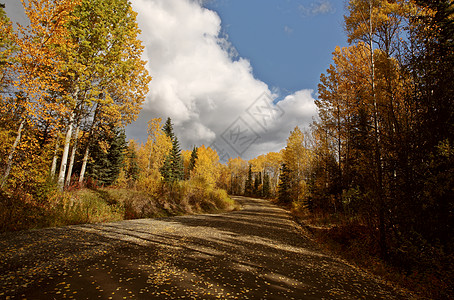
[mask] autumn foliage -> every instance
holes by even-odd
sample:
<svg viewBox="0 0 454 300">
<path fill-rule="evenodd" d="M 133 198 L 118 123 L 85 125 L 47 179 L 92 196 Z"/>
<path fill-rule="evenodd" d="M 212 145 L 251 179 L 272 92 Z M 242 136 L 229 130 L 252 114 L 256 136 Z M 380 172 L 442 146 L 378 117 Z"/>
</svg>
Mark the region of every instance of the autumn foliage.
<svg viewBox="0 0 454 300">
<path fill-rule="evenodd" d="M 85 184 L 84 174 L 87 169 L 92 176 L 95 169 L 93 157 L 104 157 L 113 179 L 116 167 L 111 164 L 112 157 L 115 153 L 113 145 L 123 151 L 119 138 L 123 127 L 135 119 L 147 92 L 150 79 L 141 58 L 143 47 L 138 39 L 139 29 L 129 2 L 125 0 L 111 1 L 80 0 L 76 1 L 60 1 L 50 0 L 30 1 L 22 0 L 23 5 L 30 24 L 13 26 L 0 7 L 1 61 L 0 134 L 2 141 L 0 148 L 1 193 L 2 219 L 14 211 L 29 211 L 31 219 L 41 219 L 32 213 L 41 214 L 51 213 L 58 203 L 58 190 L 68 189 L 77 183 L 76 175 L 81 185 Z M 11 225 L 11 229 L 27 227 L 27 212 L 21 221 L 22 225 Z M 10 216 L 10 225 L 16 220 Z M 90 154 L 90 150 L 99 152 Z"/>
<path fill-rule="evenodd" d="M 318 116 L 307 133 L 296 127 L 289 135 L 286 146 L 273 161 L 277 162 L 277 188 L 270 189 L 278 202 L 292 209 L 297 216 L 304 219 L 323 242 L 332 241 L 333 248 L 358 260 L 371 269 L 382 270 L 389 266 L 399 273 L 403 284 L 419 291 L 423 296 L 444 299 L 453 295 L 454 270 L 453 241 L 454 207 L 454 163 L 453 159 L 454 127 L 454 109 L 452 72 L 454 68 L 453 19 L 454 5 L 452 1 L 416 1 L 352 0 L 347 2 L 345 25 L 349 46 L 334 48 L 331 66 L 320 77 L 317 100 Z M 231 192 L 260 197 L 254 181 L 264 172 L 267 154 L 246 162 L 239 159 L 229 161 Z M 424 282 L 425 277 L 432 278 L 430 285 Z"/>
<path fill-rule="evenodd" d="M 0 6 L 0 231 L 25 229 L 32 227 L 202 212 L 236 208 L 227 194 L 269 198 L 289 208 L 325 241 L 332 241 L 336 249 L 373 266 L 378 265 L 399 270 L 403 282 L 414 288 L 422 285 L 418 292 L 424 297 L 446 299 L 453 295 L 454 277 L 454 82 L 453 1 L 347 0 L 344 22 L 349 46 L 333 48 L 331 65 L 321 76 L 316 103 L 318 114 L 309 131 L 296 127 L 290 132 L 284 149 L 259 156 L 247 161 L 238 156 L 221 165 L 217 151 L 203 145 L 182 151 L 170 119 L 150 119 L 147 142 L 126 141 L 124 127 L 137 118 L 151 79 L 145 67 L 136 16 L 128 0 L 22 0 L 30 25 L 14 27 Z M 431 287 L 424 285 L 425 278 L 430 278 Z"/>
</svg>

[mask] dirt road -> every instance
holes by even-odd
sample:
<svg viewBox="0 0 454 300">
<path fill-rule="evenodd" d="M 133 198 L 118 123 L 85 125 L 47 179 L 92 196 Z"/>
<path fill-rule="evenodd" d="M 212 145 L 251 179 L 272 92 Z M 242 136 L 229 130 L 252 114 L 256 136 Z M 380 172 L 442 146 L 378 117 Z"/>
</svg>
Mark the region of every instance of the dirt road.
<svg viewBox="0 0 454 300">
<path fill-rule="evenodd" d="M 403 295 L 378 279 L 316 249 L 312 243 L 300 233 L 300 229 L 287 212 L 264 200 L 236 197 L 243 207 L 241 211 L 215 215 L 200 215 L 177 217 L 156 220 L 146 219 L 94 225 L 83 225 L 10 233 L 0 235 L 0 299 L 213 299 L 406 299 Z"/>
</svg>

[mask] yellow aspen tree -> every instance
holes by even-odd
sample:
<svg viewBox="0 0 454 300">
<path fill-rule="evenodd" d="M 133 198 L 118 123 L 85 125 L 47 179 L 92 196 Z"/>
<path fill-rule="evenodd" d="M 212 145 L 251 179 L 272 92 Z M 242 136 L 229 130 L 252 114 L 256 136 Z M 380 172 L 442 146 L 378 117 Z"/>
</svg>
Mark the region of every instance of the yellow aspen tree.
<svg viewBox="0 0 454 300">
<path fill-rule="evenodd" d="M 309 150 L 304 147 L 304 136 L 302 132 L 297 126 L 290 134 L 289 138 L 287 140 L 287 144 L 283 152 L 283 164 L 284 162 L 290 171 L 291 193 L 292 202 L 300 203 L 307 195 L 306 183 L 308 179 L 310 165 L 312 156 Z"/>
<path fill-rule="evenodd" d="M 207 148 L 203 145 L 197 149 L 197 158 L 193 172 L 193 178 L 211 187 L 215 187 L 220 175 L 220 168 L 219 157 L 216 151 L 209 147 Z"/>
<path fill-rule="evenodd" d="M 326 74 L 321 74 L 318 89 L 319 96 L 315 103 L 318 109 L 318 114 L 325 130 L 333 137 L 337 152 L 337 158 L 339 162 L 339 168 L 340 178 L 342 172 L 341 167 L 343 147 L 343 137 L 348 136 L 345 132 L 348 126 L 346 123 L 348 119 L 345 112 L 346 106 L 343 100 L 343 94 L 340 89 L 340 82 L 341 80 L 339 70 L 331 63 L 329 67 L 326 71 Z M 336 47 L 335 55 L 340 52 L 340 48 Z"/>
<path fill-rule="evenodd" d="M 256 179 L 258 182 L 258 186 L 257 187 L 260 191 L 262 186 L 262 181 L 264 177 L 266 164 L 266 159 L 264 154 L 250 160 L 249 161 L 248 163 L 252 166 L 251 171 L 254 173 L 256 173 L 256 177 L 254 180 L 254 186 L 256 183 Z M 258 173 L 260 174 L 258 176 L 257 173 Z M 259 191 L 255 192 L 259 193 Z"/>
<path fill-rule="evenodd" d="M 13 56 L 15 47 L 13 29 L 12 24 L 8 17 L 7 17 L 3 7 L 0 7 L 0 139 L 2 142 L 0 145 L 0 158 L 1 156 L 0 164 L 4 165 L 4 158 L 8 157 L 9 147 L 12 143 L 10 136 L 10 129 L 14 123 L 14 119 L 10 117 L 10 111 L 14 110 L 13 108 L 12 97 L 7 93 L 12 87 L 12 81 L 14 76 L 13 69 L 14 58 Z"/>
<path fill-rule="evenodd" d="M 265 167 L 266 159 L 265 160 L 265 155 L 261 155 L 251 160 L 250 159 L 248 163 L 252 165 L 252 172 L 263 172 Z"/>
<path fill-rule="evenodd" d="M 229 158 L 227 163 L 228 171 L 230 174 L 230 193 L 232 194 L 239 195 L 243 194 L 244 187 L 244 183 L 247 176 L 248 170 L 248 162 L 239 157 L 235 158 Z"/>
<path fill-rule="evenodd" d="M 137 117 L 148 90 L 148 84 L 151 79 L 145 67 L 146 62 L 142 60 L 142 53 L 144 48 L 138 37 L 140 33 L 136 19 L 137 14 L 132 10 L 130 2 L 126 0 L 83 0 L 81 4 L 75 11 L 78 21 L 71 26 L 72 38 L 79 42 L 72 58 L 72 66 L 69 70 L 75 70 L 74 74 L 69 73 L 73 82 L 73 86 L 79 86 L 84 96 L 80 100 L 81 106 L 73 105 L 74 113 L 87 118 L 90 123 L 83 162 L 83 167 L 88 159 L 90 142 L 93 138 L 94 128 L 106 123 L 124 126 L 134 121 Z M 79 182 L 83 183 L 85 171 L 81 168 Z"/>
<path fill-rule="evenodd" d="M 172 147 L 172 143 L 171 140 L 165 133 L 162 129 L 163 127 L 161 118 L 152 118 L 148 123 L 148 138 L 146 146 L 148 150 L 148 157 L 147 170 L 158 170 L 162 167 L 169 152 Z"/>
<path fill-rule="evenodd" d="M 192 150 L 182 150 L 181 153 L 183 161 L 184 173 L 184 178 L 187 179 L 190 177 L 189 170 L 189 166 L 191 158 Z"/>
<path fill-rule="evenodd" d="M 146 144 L 141 146 L 137 151 L 139 172 L 137 188 L 143 190 L 150 192 L 152 194 L 156 194 L 161 186 L 163 178 L 162 178 L 160 170 L 164 163 L 172 147 L 172 140 L 166 135 L 162 129 L 163 127 L 161 118 L 154 118 L 149 120 L 148 125 L 148 138 Z"/>
<path fill-rule="evenodd" d="M 15 140 L 10 149 L 1 185 L 5 184 L 11 170 L 14 155 L 22 137 L 24 127 L 27 123 L 31 125 L 33 120 L 46 118 L 52 122 L 48 115 L 40 113 L 46 110 L 48 99 L 53 99 L 50 93 L 63 92 L 59 80 L 63 64 L 63 60 L 59 49 L 73 47 L 68 38 L 68 32 L 65 26 L 71 19 L 70 13 L 79 2 L 68 0 L 59 1 L 49 0 L 32 1 L 28 2 L 21 0 L 30 23 L 27 27 L 18 24 L 18 32 L 14 36 L 14 40 L 17 46 L 14 65 L 16 74 L 14 85 L 16 89 L 22 96 L 15 99 L 24 101 L 17 101 L 16 105 L 20 106 L 21 114 Z M 59 104 L 53 108 L 58 108 L 63 115 L 64 111 Z"/>
<path fill-rule="evenodd" d="M 7 17 L 3 7 L 0 7 L 0 93 L 0 99 L 4 98 L 4 93 L 10 86 L 12 82 L 12 70 L 13 72 L 12 64 L 14 63 L 13 59 L 13 55 L 16 47 L 14 41 L 13 29 L 12 24 L 8 17 Z M 3 107 L 3 99 L 1 103 Z M 4 110 L 2 106 L 0 109 Z"/>
<path fill-rule="evenodd" d="M 282 154 L 281 152 L 270 152 L 265 155 L 265 170 L 270 177 L 271 189 L 271 193 L 272 195 L 276 195 L 277 191 L 277 185 L 278 187 L 280 169 L 283 161 Z"/>
<path fill-rule="evenodd" d="M 344 18 L 349 42 L 358 41 L 362 41 L 368 46 L 370 71 L 368 76 L 370 86 L 372 103 L 373 139 L 375 179 L 375 188 L 376 202 L 378 206 L 379 215 L 378 219 L 380 236 L 380 246 L 382 256 L 386 256 L 387 248 L 386 236 L 385 213 L 387 209 L 384 192 L 384 154 L 386 151 L 384 143 L 385 129 L 383 120 L 390 118 L 393 123 L 392 127 L 396 127 L 395 120 L 395 100 L 393 96 L 391 82 L 387 85 L 388 95 L 380 93 L 377 84 L 376 52 L 374 49 L 375 45 L 387 58 L 390 58 L 397 45 L 402 43 L 399 33 L 403 27 L 403 11 L 407 9 L 411 9 L 412 1 L 365 0 L 350 0 L 347 7 L 348 13 Z M 390 108 L 389 113 L 383 113 L 386 107 Z"/>
<path fill-rule="evenodd" d="M 231 187 L 231 182 L 232 178 L 231 173 L 229 169 L 228 165 L 224 164 L 220 164 L 219 167 L 219 176 L 217 184 L 217 187 L 225 190 L 226 191 L 230 192 L 229 187 Z"/>
</svg>

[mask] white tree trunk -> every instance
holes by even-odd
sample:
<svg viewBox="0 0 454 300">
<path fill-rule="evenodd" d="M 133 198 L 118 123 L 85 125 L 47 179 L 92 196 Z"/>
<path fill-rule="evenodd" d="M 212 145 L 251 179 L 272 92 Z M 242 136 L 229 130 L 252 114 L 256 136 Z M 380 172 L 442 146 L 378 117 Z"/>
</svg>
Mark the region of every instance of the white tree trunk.
<svg viewBox="0 0 454 300">
<path fill-rule="evenodd" d="M 94 114 L 92 124 L 91 124 L 88 138 L 88 142 L 86 147 L 83 159 L 83 161 L 79 178 L 79 184 L 82 185 L 83 183 L 87 165 L 89 156 L 89 150 L 90 142 L 92 138 L 93 132 L 93 128 L 95 124 L 97 117 L 97 116 L 99 109 L 99 104 L 97 104 Z"/>
<path fill-rule="evenodd" d="M 74 142 L 70 158 L 70 162 L 68 168 L 65 185 L 65 187 L 68 187 L 70 184 L 72 173 L 75 157 L 77 149 L 78 138 L 79 130 L 79 126 L 76 125 L 76 128 L 74 136 Z"/>
<path fill-rule="evenodd" d="M 82 184 L 84 180 L 84 176 L 86 171 L 87 161 L 88 163 L 89 151 L 89 145 L 87 145 L 84 155 L 83 162 L 79 178 L 79 184 Z"/>
<path fill-rule="evenodd" d="M 74 112 L 72 112 L 66 133 L 65 139 L 64 148 L 61 161 L 59 174 L 58 179 L 58 186 L 60 190 L 63 190 L 65 181 L 65 176 L 67 167 L 67 163 L 71 139 L 74 120 Z"/>
<path fill-rule="evenodd" d="M 54 178 L 55 180 L 55 176 L 57 167 L 58 154 L 58 150 L 60 143 L 60 137 L 61 136 L 57 135 L 57 139 L 55 143 L 54 153 L 52 163 L 50 175 L 53 181 Z"/>
<path fill-rule="evenodd" d="M 6 183 L 6 181 L 11 171 L 13 159 L 13 157 L 16 151 L 16 149 L 20 141 L 22 133 L 23 128 L 25 124 L 25 119 L 22 119 L 22 120 L 17 131 L 17 133 L 15 141 L 12 146 L 10 152 L 8 156 L 6 168 L 5 172 L 3 176 L 2 181 L 0 186 L 3 188 Z"/>
</svg>

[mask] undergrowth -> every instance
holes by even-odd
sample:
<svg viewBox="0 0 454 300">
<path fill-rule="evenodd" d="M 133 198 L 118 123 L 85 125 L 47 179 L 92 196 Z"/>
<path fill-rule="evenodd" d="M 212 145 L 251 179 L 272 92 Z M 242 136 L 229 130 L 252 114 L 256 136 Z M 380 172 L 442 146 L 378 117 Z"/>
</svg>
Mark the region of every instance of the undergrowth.
<svg viewBox="0 0 454 300">
<path fill-rule="evenodd" d="M 434 247 L 423 249 L 413 249 L 406 248 L 405 255 L 401 253 L 392 240 L 388 241 L 389 253 L 385 260 L 380 256 L 379 234 L 377 229 L 372 229 L 363 221 L 338 214 L 310 214 L 293 211 L 294 215 L 317 243 L 330 252 L 334 253 L 382 278 L 411 292 L 411 298 L 430 299 L 450 299 L 454 297 L 453 291 L 454 283 L 454 257 Z"/>
<path fill-rule="evenodd" d="M 162 185 L 158 193 L 152 194 L 145 191 L 140 191 L 132 189 L 116 188 L 108 188 L 74 189 L 59 193 L 54 186 L 45 186 L 31 194 L 24 193 L 19 191 L 11 192 L 0 190 L 0 232 L 15 231 L 36 228 L 90 223 L 111 222 L 131 219 L 164 217 L 187 214 L 208 213 L 236 210 L 238 206 L 227 194 L 224 190 L 218 189 L 195 182 L 184 182 Z"/>
</svg>

